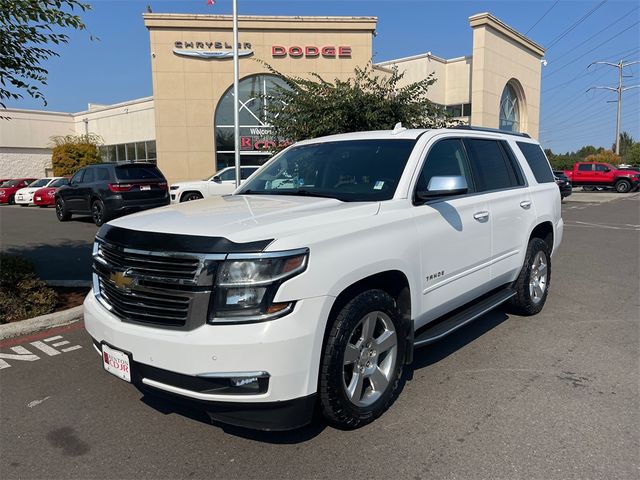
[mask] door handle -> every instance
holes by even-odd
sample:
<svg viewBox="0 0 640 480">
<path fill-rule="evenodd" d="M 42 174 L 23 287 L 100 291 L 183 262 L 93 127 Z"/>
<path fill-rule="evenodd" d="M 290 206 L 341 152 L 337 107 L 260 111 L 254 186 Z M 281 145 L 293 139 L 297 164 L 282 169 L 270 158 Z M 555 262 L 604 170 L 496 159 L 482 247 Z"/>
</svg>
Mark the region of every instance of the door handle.
<svg viewBox="0 0 640 480">
<path fill-rule="evenodd" d="M 521 202 L 520 201 L 520 206 L 524 209 L 529 209 L 531 206 L 531 201 L 526 200 Z"/>
<path fill-rule="evenodd" d="M 473 216 L 477 221 L 482 222 L 487 220 L 489 216 L 489 212 L 487 211 L 482 211 L 474 214 Z"/>
</svg>

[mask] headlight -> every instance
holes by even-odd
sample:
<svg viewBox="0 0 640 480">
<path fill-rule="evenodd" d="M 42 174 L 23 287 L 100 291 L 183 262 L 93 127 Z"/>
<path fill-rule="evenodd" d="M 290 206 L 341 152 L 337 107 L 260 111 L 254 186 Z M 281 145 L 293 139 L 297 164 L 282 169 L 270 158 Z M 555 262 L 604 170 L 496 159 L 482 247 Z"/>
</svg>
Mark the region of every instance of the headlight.
<svg viewBox="0 0 640 480">
<path fill-rule="evenodd" d="M 180 187 L 176 185 L 172 185 L 171 187 L 170 185 L 170 189 L 171 191 L 178 190 Z"/>
<path fill-rule="evenodd" d="M 294 302 L 274 303 L 273 300 L 280 285 L 285 281 L 301 273 L 306 269 L 308 261 L 308 248 L 300 250 L 259 254 L 251 254 L 229 255 L 219 268 L 209 310 L 208 323 L 256 322 L 274 319 L 287 314 L 292 310 Z"/>
</svg>

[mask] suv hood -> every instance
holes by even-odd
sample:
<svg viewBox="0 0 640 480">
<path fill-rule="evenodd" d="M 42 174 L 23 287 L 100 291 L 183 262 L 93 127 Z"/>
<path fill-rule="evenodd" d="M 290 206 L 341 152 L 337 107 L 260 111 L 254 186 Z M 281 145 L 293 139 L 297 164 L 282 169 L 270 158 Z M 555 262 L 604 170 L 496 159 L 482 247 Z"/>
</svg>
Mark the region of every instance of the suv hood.
<svg viewBox="0 0 640 480">
<path fill-rule="evenodd" d="M 338 223 L 347 223 L 359 218 L 376 215 L 379 209 L 379 202 L 344 202 L 334 199 L 277 195 L 229 195 L 178 204 L 146 211 L 113 220 L 109 224 L 114 226 L 133 230 L 166 233 L 223 237 L 238 243 L 280 238 Z"/>
<path fill-rule="evenodd" d="M 194 188 L 198 188 L 204 185 L 207 185 L 208 181 L 204 180 L 193 180 L 195 181 L 190 181 L 171 183 L 170 186 L 173 187 L 186 188 L 184 187 Z"/>
</svg>

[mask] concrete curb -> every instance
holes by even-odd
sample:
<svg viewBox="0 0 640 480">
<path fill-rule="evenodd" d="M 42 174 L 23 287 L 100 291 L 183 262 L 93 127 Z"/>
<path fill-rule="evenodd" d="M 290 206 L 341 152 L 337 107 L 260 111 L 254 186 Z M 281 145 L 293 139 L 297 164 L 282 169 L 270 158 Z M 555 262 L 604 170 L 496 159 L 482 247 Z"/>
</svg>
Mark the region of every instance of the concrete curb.
<svg viewBox="0 0 640 480">
<path fill-rule="evenodd" d="M 80 305 L 69 309 L 24 320 L 0 325 L 0 340 L 11 338 L 24 335 L 57 326 L 65 325 L 79 321 L 83 318 L 83 306 Z"/>
</svg>

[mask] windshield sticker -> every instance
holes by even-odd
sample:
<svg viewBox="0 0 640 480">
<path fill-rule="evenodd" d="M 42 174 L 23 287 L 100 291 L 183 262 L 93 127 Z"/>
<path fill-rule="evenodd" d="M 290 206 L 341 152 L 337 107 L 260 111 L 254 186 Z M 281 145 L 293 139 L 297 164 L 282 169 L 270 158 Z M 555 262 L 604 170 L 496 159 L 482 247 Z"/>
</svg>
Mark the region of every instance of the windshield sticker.
<svg viewBox="0 0 640 480">
<path fill-rule="evenodd" d="M 375 185 L 374 186 L 374 190 L 381 190 L 383 188 L 384 182 L 385 181 L 376 181 Z"/>
</svg>

